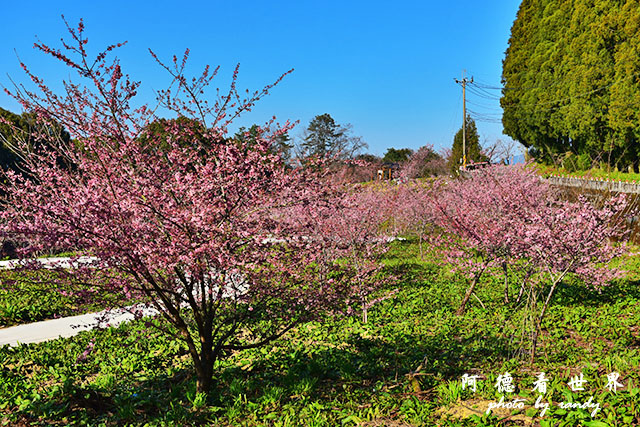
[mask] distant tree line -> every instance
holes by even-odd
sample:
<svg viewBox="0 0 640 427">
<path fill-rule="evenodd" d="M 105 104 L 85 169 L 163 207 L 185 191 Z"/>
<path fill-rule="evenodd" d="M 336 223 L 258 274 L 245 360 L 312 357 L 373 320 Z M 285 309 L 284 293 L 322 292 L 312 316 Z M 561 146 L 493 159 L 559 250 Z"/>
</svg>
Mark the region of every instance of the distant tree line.
<svg viewBox="0 0 640 427">
<path fill-rule="evenodd" d="M 15 169 L 19 160 L 18 156 L 12 148 L 16 145 L 18 138 L 29 138 L 29 133 L 30 123 L 29 116 L 25 114 L 21 115 L 15 114 L 5 109 L 0 108 L 0 165 L 4 170 L 9 169 Z"/>
<path fill-rule="evenodd" d="M 392 166 L 397 169 L 396 177 L 415 178 L 423 178 L 447 173 L 446 162 L 443 156 L 437 153 L 431 145 L 427 145 L 415 151 L 409 148 L 399 148 L 389 147 L 382 157 L 363 152 L 368 146 L 362 138 L 353 134 L 353 126 L 349 124 L 342 125 L 337 123 L 329 113 L 323 113 L 313 118 L 296 143 L 294 149 L 297 159 L 303 159 L 312 156 L 326 156 L 334 160 L 333 167 L 349 174 L 353 181 L 371 180 L 376 174 L 377 169 L 387 166 Z"/>
<path fill-rule="evenodd" d="M 287 132 L 274 138 L 273 151 L 281 156 L 289 166 L 301 165 L 309 157 L 324 157 L 332 159 L 332 168 L 351 175 L 353 181 L 371 180 L 376 174 L 376 170 L 386 165 L 393 165 L 404 178 L 422 178 L 445 174 L 458 169 L 458 157 L 462 157 L 461 129 L 456 134 L 451 155 L 438 154 L 430 144 L 416 150 L 390 147 L 381 157 L 363 151 L 369 146 L 360 136 L 354 135 L 352 124 L 338 124 L 329 113 L 324 113 L 314 117 L 298 138 L 291 138 Z M 35 149 L 39 146 L 39 134 L 56 132 L 62 141 L 69 141 L 69 133 L 58 125 L 54 124 L 45 129 L 35 127 L 33 116 L 27 113 L 19 114 L 0 108 L 0 168 L 20 171 L 20 151 Z M 204 141 L 203 135 L 208 134 L 200 123 L 185 117 L 173 119 L 159 118 L 149 124 L 138 136 L 139 142 L 150 150 L 166 150 L 170 147 L 167 136 L 184 135 L 178 142 L 182 146 L 197 144 L 203 151 L 223 141 Z M 472 119 L 468 117 L 467 128 L 467 158 L 481 161 L 487 159 L 482 153 L 475 124 Z M 241 127 L 228 139 L 235 139 L 246 147 L 252 147 L 245 142 L 255 142 L 269 131 L 255 124 L 248 127 Z"/>
<path fill-rule="evenodd" d="M 25 112 L 19 115 L 0 107 L 0 169 L 5 170 L 11 169 L 15 171 L 22 172 L 20 165 L 20 159 L 26 152 L 34 150 L 46 145 L 56 151 L 59 162 L 66 162 L 64 153 L 58 152 L 50 141 L 62 141 L 66 142 L 70 141 L 70 134 L 56 122 L 35 118 L 34 114 Z"/>
<path fill-rule="evenodd" d="M 501 105 L 504 111 L 502 120 L 505 133 L 526 146 L 534 157 L 548 161 L 567 160 L 576 167 L 585 167 L 596 161 L 613 166 L 637 168 L 640 155 L 640 30 L 640 0 L 523 0 L 512 28 L 509 44 L 503 64 Z"/>
</svg>

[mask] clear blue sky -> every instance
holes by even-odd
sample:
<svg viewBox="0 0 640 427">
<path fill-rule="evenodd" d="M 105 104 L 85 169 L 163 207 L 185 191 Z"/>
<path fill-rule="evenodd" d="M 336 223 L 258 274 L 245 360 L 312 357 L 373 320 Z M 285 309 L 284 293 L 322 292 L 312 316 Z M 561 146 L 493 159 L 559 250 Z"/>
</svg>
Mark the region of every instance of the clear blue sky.
<svg viewBox="0 0 640 427">
<path fill-rule="evenodd" d="M 3 24 L 0 28 L 0 85 L 10 86 L 9 76 L 17 82 L 25 81 L 15 53 L 53 86 L 70 75 L 51 58 L 35 51 L 32 47 L 37 38 L 56 47 L 66 32 L 61 13 L 74 25 L 83 17 L 90 49 L 98 50 L 109 44 L 126 40 L 129 44 L 118 51 L 124 71 L 143 84 L 140 96 L 152 102 L 154 89 L 160 89 L 167 81 L 167 75 L 155 65 L 146 48 L 153 48 L 163 59 L 191 48 L 191 69 L 195 74 L 205 64 L 222 66 L 218 86 L 225 88 L 236 62 L 241 64 L 239 82 L 240 88 L 259 89 L 290 68 L 296 69 L 253 111 L 236 124 L 263 123 L 275 114 L 280 122 L 288 119 L 301 121 L 292 134 L 298 136 L 316 114 L 330 113 L 338 123 L 351 123 L 355 134 L 363 137 L 372 153 L 383 154 L 388 147 L 417 149 L 428 142 L 439 148 L 449 146 L 462 121 L 461 89 L 452 79 L 460 78 L 463 69 L 484 83 L 499 85 L 502 61 L 513 21 L 520 2 L 516 0 L 484 1 L 328 1 L 204 1 L 195 7 L 191 2 L 160 1 L 152 3 L 116 0 L 107 2 L 45 1 L 10 1 L 3 6 Z M 500 116 L 498 101 L 470 94 L 469 99 L 475 112 Z M 503 137 L 500 123 L 477 122 L 481 138 L 491 142 Z M 19 112 L 18 105 L 3 92 L 0 96 L 0 107 Z"/>
</svg>

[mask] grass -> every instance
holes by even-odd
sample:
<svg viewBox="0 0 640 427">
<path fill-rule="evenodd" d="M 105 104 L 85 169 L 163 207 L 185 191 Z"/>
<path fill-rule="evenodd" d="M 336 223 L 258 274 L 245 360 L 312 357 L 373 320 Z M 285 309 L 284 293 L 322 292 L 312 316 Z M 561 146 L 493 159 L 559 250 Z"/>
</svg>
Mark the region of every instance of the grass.
<svg viewBox="0 0 640 427">
<path fill-rule="evenodd" d="M 588 179 L 606 179 L 614 181 L 640 182 L 640 173 L 631 173 L 599 168 L 594 168 L 583 171 L 569 171 L 563 168 L 550 165 L 535 164 L 535 167 L 542 176 L 547 177 L 552 175 L 570 177 L 578 177 Z"/>
<path fill-rule="evenodd" d="M 84 313 L 100 311 L 110 304 L 115 307 L 118 300 L 114 295 L 106 291 L 98 291 L 88 294 L 82 299 L 73 296 L 74 290 L 72 286 L 62 283 L 59 278 L 59 274 L 54 271 L 44 270 L 33 272 L 20 272 L 9 270 L 0 270 L 0 328 L 20 324 Z"/>
<path fill-rule="evenodd" d="M 399 277 L 400 293 L 372 308 L 367 325 L 355 316 L 302 325 L 272 346 L 235 353 L 217 364 L 216 387 L 209 397 L 197 394 L 189 358 L 183 345 L 168 341 L 157 332 L 147 330 L 141 322 L 133 322 L 114 329 L 84 332 L 73 338 L 0 350 L 0 425 L 139 425 L 290 426 L 437 426 L 552 425 L 569 426 L 636 425 L 640 424 L 640 325 L 638 273 L 613 284 L 600 294 L 585 291 L 583 283 L 569 279 L 559 291 L 546 320 L 538 360 L 533 367 L 514 356 L 521 345 L 517 328 L 521 321 L 520 313 L 502 303 L 502 277 L 489 277 L 476 292 L 486 309 L 473 299 L 464 317 L 454 316 L 466 284 L 443 267 L 419 259 L 416 242 L 395 242 L 387 258 L 387 273 Z M 507 371 L 513 375 L 517 389 L 505 399 L 526 398 L 528 407 L 518 413 L 512 411 L 483 414 L 488 401 L 500 398 L 494 386 L 497 376 Z M 555 402 L 542 420 L 531 407 L 536 397 L 531 385 L 541 370 L 551 379 L 547 399 Z M 566 401 L 585 402 L 590 396 L 603 407 L 593 419 L 586 409 L 562 409 L 556 404 Z M 483 376 L 476 393 L 461 388 L 460 377 L 467 372 Z M 606 374 L 617 371 L 626 387 L 615 394 L 605 390 Z M 585 392 L 571 392 L 566 382 L 581 371 L 588 381 Z M 92 339 L 96 346 L 86 361 L 76 361 Z M 638 271 L 638 260 L 630 258 L 623 262 L 633 271 Z"/>
</svg>

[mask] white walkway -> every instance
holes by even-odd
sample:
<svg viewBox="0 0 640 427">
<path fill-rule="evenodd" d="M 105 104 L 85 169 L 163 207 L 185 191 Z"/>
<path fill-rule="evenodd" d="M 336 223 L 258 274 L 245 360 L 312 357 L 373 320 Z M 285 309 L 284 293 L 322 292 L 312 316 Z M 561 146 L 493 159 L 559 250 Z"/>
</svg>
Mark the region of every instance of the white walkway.
<svg viewBox="0 0 640 427">
<path fill-rule="evenodd" d="M 0 346 L 8 345 L 15 346 L 22 344 L 36 343 L 64 337 L 76 336 L 79 332 L 93 329 L 101 325 L 115 326 L 134 319 L 133 311 L 138 309 L 134 305 L 125 309 L 114 310 L 109 313 L 105 311 L 43 321 L 4 328 L 0 328 Z M 44 268 L 70 268 L 83 263 L 90 263 L 96 259 L 92 257 L 80 257 L 76 262 L 72 263 L 70 258 L 55 257 L 57 258 L 42 258 L 37 260 L 42 263 Z M 230 290 L 226 290 L 223 297 L 233 297 L 249 291 L 242 280 L 235 277 L 228 277 Z M 21 263 L 17 260 L 0 261 L 0 269 L 14 269 Z M 145 307 L 142 311 L 143 316 L 154 316 L 158 314 L 157 310 Z M 399 240 L 405 240 L 404 238 L 388 237 L 386 241 Z"/>
<path fill-rule="evenodd" d="M 83 331 L 94 329 L 101 326 L 116 326 L 135 318 L 133 312 L 138 312 L 145 317 L 159 315 L 158 311 L 152 308 L 134 305 L 121 309 L 114 309 L 109 312 L 104 311 L 48 320 L 4 328 L 0 328 L 0 346 L 8 345 L 13 347 L 23 344 L 36 343 L 66 337 L 74 336 Z M 79 265 L 94 262 L 96 258 L 83 256 L 72 262 L 70 258 L 63 257 L 43 258 L 36 259 L 41 263 L 43 268 L 72 268 Z M 233 297 L 247 292 L 247 288 L 243 280 L 232 275 L 228 278 L 230 287 L 223 292 L 223 297 Z M 16 260 L 0 261 L 0 269 L 13 269 L 19 266 L 22 261 Z"/>
<path fill-rule="evenodd" d="M 75 262 L 71 262 L 71 258 L 67 257 L 61 257 L 39 258 L 35 260 L 41 264 L 43 268 L 51 269 L 56 268 L 71 268 L 83 264 L 88 264 L 97 260 L 95 257 L 81 256 Z M 22 263 L 22 261 L 14 259 L 10 260 L 0 261 L 0 269 L 13 269 L 19 267 Z"/>
<path fill-rule="evenodd" d="M 101 325 L 116 326 L 120 324 L 134 319 L 134 315 L 131 311 L 136 308 L 133 306 L 126 310 L 114 310 L 110 313 L 104 312 L 92 313 L 14 326 L 0 329 L 0 346 L 8 345 L 13 347 L 22 344 L 36 343 L 55 339 L 63 337 L 70 337 L 76 335 L 80 332 L 93 329 Z M 154 316 L 158 314 L 157 310 L 149 308 L 144 308 L 141 313 L 145 316 Z"/>
</svg>

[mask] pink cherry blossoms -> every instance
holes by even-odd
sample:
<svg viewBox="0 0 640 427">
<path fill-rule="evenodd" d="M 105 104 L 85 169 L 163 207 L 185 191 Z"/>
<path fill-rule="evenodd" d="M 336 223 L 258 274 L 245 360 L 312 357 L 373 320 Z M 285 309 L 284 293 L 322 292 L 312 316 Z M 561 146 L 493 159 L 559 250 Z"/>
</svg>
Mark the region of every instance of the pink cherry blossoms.
<svg viewBox="0 0 640 427">
<path fill-rule="evenodd" d="M 556 288 L 569 273 L 580 276 L 590 288 L 597 290 L 622 273 L 606 264 L 626 250 L 624 243 L 619 243 L 623 236 L 622 216 L 626 203 L 624 196 L 614 197 L 601 208 L 582 198 L 575 203 L 562 199 L 557 192 L 532 171 L 522 166 L 494 166 L 472 172 L 467 177 L 457 180 L 436 180 L 427 185 L 410 185 L 397 191 L 405 192 L 400 207 L 407 225 L 423 239 L 429 239 L 432 248 L 438 248 L 438 255 L 446 265 L 450 265 L 469 276 L 469 285 L 457 312 L 461 316 L 469 300 L 485 273 L 496 266 L 505 273 L 505 302 L 509 302 L 507 274 L 509 270 L 519 270 L 523 278 L 517 300 L 525 294 L 533 301 L 542 300 L 543 304 L 534 326 L 531 354 L 533 358 L 541 323 Z"/>
<path fill-rule="evenodd" d="M 94 257 L 91 262 L 66 272 L 66 279 L 80 284 L 79 294 L 98 287 L 144 301 L 168 322 L 167 334 L 186 343 L 196 370 L 199 391 L 210 391 L 215 360 L 232 351 L 264 345 L 304 321 L 347 310 L 350 299 L 364 300 L 376 285 L 367 279 L 375 269 L 378 244 L 369 228 L 363 235 L 351 234 L 361 229 L 351 222 L 362 217 L 342 185 L 323 178 L 321 167 L 289 170 L 274 147 L 274 141 L 292 127 L 289 123 L 277 127 L 273 121 L 258 129 L 258 136 L 245 142 L 227 136 L 227 126 L 269 92 L 273 84 L 242 98 L 236 87 L 237 67 L 229 91 L 211 104 L 202 96 L 218 71 L 206 68 L 200 76 L 190 79 L 185 74 L 188 52 L 168 65 L 153 55 L 173 79 L 166 90 L 158 92 L 159 106 L 132 106 L 140 84 L 129 79 L 117 59 L 107 62 L 110 53 L 123 44 L 113 45 L 91 59 L 82 23 L 76 29 L 68 28 L 72 39 L 62 51 L 37 43 L 36 47 L 77 71 L 80 83 L 66 81 L 64 95 L 56 94 L 23 64 L 24 69 L 38 90 L 29 90 L 19 85 L 11 94 L 43 123 L 55 123 L 71 132 L 71 142 L 52 137 L 39 147 L 19 146 L 24 174 L 8 172 L 2 187 L 6 194 L 0 214 L 0 232 L 24 242 L 19 253 L 26 258 L 53 247 L 72 248 Z M 337 261 L 346 245 L 358 244 L 346 265 Z M 155 115 L 161 106 L 177 115 L 177 119 L 160 119 Z M 140 316 L 144 311 L 139 304 L 135 312 Z"/>
</svg>

